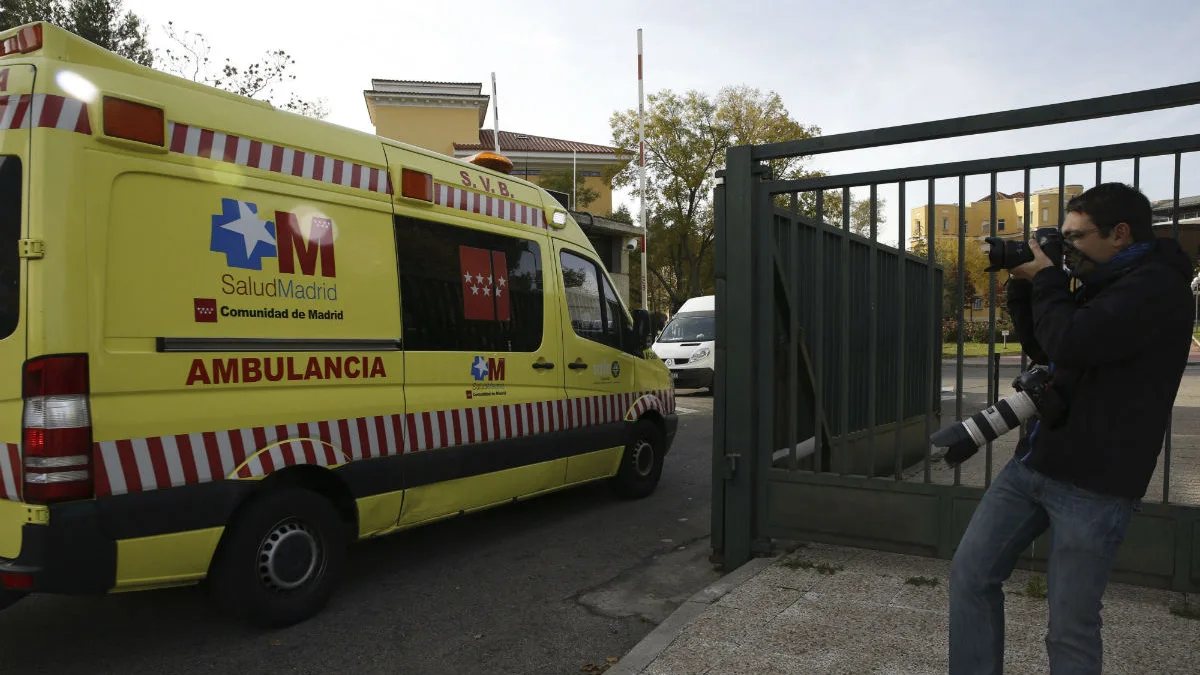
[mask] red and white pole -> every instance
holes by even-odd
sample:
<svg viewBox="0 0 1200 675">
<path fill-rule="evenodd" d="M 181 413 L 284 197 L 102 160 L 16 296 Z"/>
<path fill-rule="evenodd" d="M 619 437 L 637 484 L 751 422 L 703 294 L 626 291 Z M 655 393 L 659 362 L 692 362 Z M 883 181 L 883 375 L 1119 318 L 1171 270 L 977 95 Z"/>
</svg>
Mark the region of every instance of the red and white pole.
<svg viewBox="0 0 1200 675">
<path fill-rule="evenodd" d="M 637 64 L 638 74 L 639 107 L 638 112 L 639 136 L 639 161 L 640 165 L 639 190 L 641 206 L 640 211 L 640 222 L 643 231 L 641 253 L 641 274 L 642 308 L 649 311 L 647 273 L 647 220 L 645 195 L 646 183 L 644 144 L 644 108 L 642 28 L 637 30 L 638 56 Z"/>
</svg>

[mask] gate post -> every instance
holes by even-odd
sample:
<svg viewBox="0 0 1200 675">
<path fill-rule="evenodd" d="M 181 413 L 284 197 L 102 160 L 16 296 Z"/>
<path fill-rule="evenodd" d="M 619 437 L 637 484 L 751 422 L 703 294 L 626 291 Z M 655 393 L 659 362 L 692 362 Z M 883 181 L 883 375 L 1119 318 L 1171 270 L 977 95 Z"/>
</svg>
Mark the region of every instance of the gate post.
<svg viewBox="0 0 1200 675">
<path fill-rule="evenodd" d="M 714 191 L 714 248 L 716 327 L 716 373 L 714 386 L 712 535 L 713 559 L 726 570 L 736 569 L 751 558 L 757 520 L 755 516 L 756 490 L 761 489 L 756 480 L 757 427 L 753 394 L 755 390 L 755 357 L 750 327 L 755 325 L 754 271 L 755 179 L 751 146 L 741 146 L 728 149 L 724 183 Z"/>
</svg>

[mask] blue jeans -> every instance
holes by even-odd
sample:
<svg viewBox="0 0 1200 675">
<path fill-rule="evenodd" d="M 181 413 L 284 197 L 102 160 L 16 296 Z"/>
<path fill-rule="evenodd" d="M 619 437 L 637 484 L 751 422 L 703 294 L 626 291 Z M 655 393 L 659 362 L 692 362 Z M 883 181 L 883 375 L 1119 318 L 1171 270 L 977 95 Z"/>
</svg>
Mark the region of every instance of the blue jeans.
<svg viewBox="0 0 1200 675">
<path fill-rule="evenodd" d="M 1102 661 L 1101 602 L 1116 555 L 1127 529 L 1134 506 L 1133 500 L 1106 496 L 1051 479 L 1013 459 L 998 475 L 984 495 L 956 551 L 950 573 L 949 666 L 950 675 L 990 675 L 1003 673 L 1005 620 L 1002 584 L 1011 575 L 1019 556 L 1037 537 L 1050 528 L 1051 540 L 1047 573 L 1049 612 L 1049 628 L 1045 642 L 1053 675 L 1100 674 Z"/>
</svg>

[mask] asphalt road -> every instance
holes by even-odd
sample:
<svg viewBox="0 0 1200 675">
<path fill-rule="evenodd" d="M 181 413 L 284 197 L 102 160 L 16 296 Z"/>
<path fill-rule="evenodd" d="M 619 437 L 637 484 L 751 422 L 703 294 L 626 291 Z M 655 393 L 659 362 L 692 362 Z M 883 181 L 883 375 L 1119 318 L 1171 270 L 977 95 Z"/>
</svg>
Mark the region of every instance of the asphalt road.
<svg viewBox="0 0 1200 675">
<path fill-rule="evenodd" d="M 680 430 L 656 494 L 639 501 L 621 501 L 596 484 L 353 546 L 344 583 L 322 615 L 283 631 L 263 632 L 235 623 L 216 610 L 199 588 L 92 597 L 29 597 L 0 614 L 0 673 L 7 675 L 269 674 L 479 673 L 566 674 L 626 653 L 686 598 L 720 576 L 708 562 L 712 397 L 680 393 Z"/>
</svg>

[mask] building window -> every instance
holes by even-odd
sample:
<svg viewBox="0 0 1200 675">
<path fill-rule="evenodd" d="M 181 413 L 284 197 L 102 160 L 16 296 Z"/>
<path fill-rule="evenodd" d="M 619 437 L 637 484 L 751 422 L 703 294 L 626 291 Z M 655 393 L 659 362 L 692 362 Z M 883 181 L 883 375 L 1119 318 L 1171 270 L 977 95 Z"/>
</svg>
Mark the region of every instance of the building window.
<svg viewBox="0 0 1200 675">
<path fill-rule="evenodd" d="M 997 220 L 997 231 L 1002 232 L 1006 229 L 1006 220 L 1002 218 Z"/>
<path fill-rule="evenodd" d="M 948 218 L 943 218 L 943 232 L 948 232 Z"/>
<path fill-rule="evenodd" d="M 1022 217 L 1018 217 L 1018 224 L 1019 228 L 1023 228 L 1024 225 L 1023 216 Z"/>
<path fill-rule="evenodd" d="M 984 234 L 988 234 L 990 231 L 989 227 L 991 222 L 984 220 L 981 227 L 981 232 Z"/>
<path fill-rule="evenodd" d="M 1049 221 L 1048 209 L 1043 207 L 1041 217 L 1043 224 Z"/>
<path fill-rule="evenodd" d="M 414 351 L 536 352 L 542 344 L 544 307 L 541 247 L 535 241 L 489 233 L 401 216 L 394 218 L 399 264 L 403 321 L 404 349 Z"/>
</svg>

